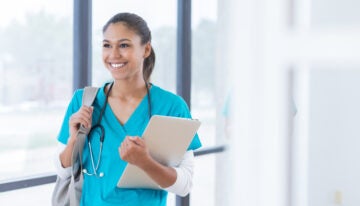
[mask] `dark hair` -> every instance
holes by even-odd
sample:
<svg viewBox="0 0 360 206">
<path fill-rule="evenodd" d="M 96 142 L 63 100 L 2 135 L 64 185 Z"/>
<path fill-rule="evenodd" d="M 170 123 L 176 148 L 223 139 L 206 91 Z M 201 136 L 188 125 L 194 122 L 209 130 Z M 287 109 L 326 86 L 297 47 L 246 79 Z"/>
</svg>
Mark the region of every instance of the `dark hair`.
<svg viewBox="0 0 360 206">
<path fill-rule="evenodd" d="M 147 24 L 144 19 L 137 15 L 132 13 L 119 13 L 115 15 L 110 19 L 108 21 L 103 27 L 103 34 L 109 26 L 111 24 L 119 23 L 123 23 L 130 29 L 140 36 L 141 40 L 141 44 L 143 45 L 149 42 L 151 42 L 151 32 L 147 25 Z M 144 81 L 149 82 L 155 63 L 155 54 L 154 50 L 151 45 L 151 50 L 150 54 L 144 61 L 143 67 L 143 71 Z"/>
</svg>

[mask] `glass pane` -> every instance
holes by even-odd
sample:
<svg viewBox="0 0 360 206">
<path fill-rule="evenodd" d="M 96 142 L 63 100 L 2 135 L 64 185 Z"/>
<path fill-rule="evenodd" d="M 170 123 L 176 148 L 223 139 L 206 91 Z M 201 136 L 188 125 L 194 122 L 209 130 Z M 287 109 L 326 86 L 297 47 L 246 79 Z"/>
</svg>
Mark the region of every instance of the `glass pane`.
<svg viewBox="0 0 360 206">
<path fill-rule="evenodd" d="M 129 12 L 137 14 L 143 18 L 147 22 L 152 34 L 152 45 L 155 51 L 156 57 L 156 64 L 151 79 L 152 83 L 171 91 L 175 92 L 176 81 L 175 77 L 176 69 L 176 17 L 177 12 L 176 7 L 176 1 L 158 0 L 153 1 L 141 0 L 136 1 L 116 0 L 108 0 L 105 5 L 103 1 L 98 0 L 93 2 L 93 84 L 100 86 L 111 79 L 111 77 L 103 65 L 102 61 L 101 48 L 103 39 L 102 32 L 103 25 L 114 15 L 120 12 Z M 153 14 L 155 10 L 157 14 Z"/>
<path fill-rule="evenodd" d="M 222 77 L 227 73 L 223 71 L 222 75 L 219 76 L 217 61 L 217 31 L 218 27 L 217 23 L 217 0 L 199 0 L 197 1 L 192 1 L 192 74 L 191 109 L 193 117 L 199 119 L 202 123 L 198 132 L 200 138 L 204 148 L 222 143 L 223 135 L 217 135 L 218 130 L 221 130 L 223 123 L 219 122 L 224 119 L 222 112 L 224 105 L 224 91 L 219 91 L 225 88 Z M 201 205 L 214 206 L 218 197 L 215 190 L 218 185 L 216 183 L 216 175 L 218 171 L 216 161 L 216 153 L 211 155 L 196 157 L 193 189 L 190 196 L 190 205 Z M 206 9 L 203 8 L 206 4 Z"/>
<path fill-rule="evenodd" d="M 215 136 L 216 132 L 217 110 L 221 101 L 221 95 L 217 97 L 218 86 L 216 82 L 220 77 L 216 77 L 216 50 L 217 16 L 216 9 L 218 1 L 212 0 L 210 1 L 193 1 L 192 20 L 192 85 L 191 108 L 193 117 L 199 119 L 202 123 L 202 124 L 198 132 L 204 146 L 212 146 L 216 143 Z M 201 7 L 206 4 L 208 9 L 205 10 Z"/>
<path fill-rule="evenodd" d="M 53 156 L 56 139 L 67 103 L 72 94 L 72 1 L 68 0 L 57 4 L 45 0 L 37 1 L 15 0 L 6 3 L 5 7 L 0 7 L 0 95 L 0 168 L 0 179 L 5 179 L 45 172 L 54 171 L 53 162 Z"/>
</svg>

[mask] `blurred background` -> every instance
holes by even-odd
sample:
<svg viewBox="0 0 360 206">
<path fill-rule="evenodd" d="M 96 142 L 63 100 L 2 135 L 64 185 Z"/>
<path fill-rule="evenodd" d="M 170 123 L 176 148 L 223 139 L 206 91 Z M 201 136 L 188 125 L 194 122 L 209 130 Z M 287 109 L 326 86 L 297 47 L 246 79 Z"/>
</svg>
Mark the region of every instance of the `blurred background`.
<svg viewBox="0 0 360 206">
<path fill-rule="evenodd" d="M 191 5 L 191 69 L 191 110 L 193 117 L 202 120 L 202 125 L 198 133 L 205 148 L 220 146 L 226 149 L 222 152 L 197 156 L 193 190 L 190 196 L 190 205 L 221 206 L 243 205 L 256 206 L 352 206 L 360 205 L 360 165 L 358 164 L 360 143 L 360 106 L 360 46 L 360 0 L 192 0 Z M 3 190 L 8 182 L 54 174 L 53 157 L 57 143 L 56 138 L 68 103 L 73 93 L 73 42 L 74 0 L 65 0 L 60 3 L 43 0 L 13 0 L 9 2 L 2 2 L 0 8 L 0 184 Z M 158 57 L 151 82 L 176 93 L 177 23 L 178 1 L 160 0 L 147 1 L 143 0 L 128 1 L 122 0 L 92 1 L 92 84 L 99 87 L 111 78 L 101 62 L 102 25 L 117 12 L 133 12 L 140 15 L 147 21 L 153 36 L 152 44 Z M 0 205 L 49 205 L 54 183 L 50 183 L 0 193 Z M 175 205 L 176 197 L 169 195 L 168 205 Z"/>
</svg>

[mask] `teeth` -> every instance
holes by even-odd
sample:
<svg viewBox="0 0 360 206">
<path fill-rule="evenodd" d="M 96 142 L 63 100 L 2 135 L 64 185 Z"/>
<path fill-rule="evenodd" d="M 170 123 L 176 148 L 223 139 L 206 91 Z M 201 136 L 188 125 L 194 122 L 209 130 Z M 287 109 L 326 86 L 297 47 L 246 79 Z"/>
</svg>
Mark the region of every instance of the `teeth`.
<svg viewBox="0 0 360 206">
<path fill-rule="evenodd" d="M 110 65 L 115 68 L 119 68 L 124 66 L 126 64 L 123 63 L 119 64 L 115 64 L 111 63 Z"/>
</svg>

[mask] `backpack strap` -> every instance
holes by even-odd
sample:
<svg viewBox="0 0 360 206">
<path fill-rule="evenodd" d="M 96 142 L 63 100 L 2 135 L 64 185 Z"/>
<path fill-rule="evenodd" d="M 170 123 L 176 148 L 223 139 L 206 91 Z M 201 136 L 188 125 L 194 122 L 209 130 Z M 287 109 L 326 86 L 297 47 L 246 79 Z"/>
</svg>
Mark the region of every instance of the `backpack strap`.
<svg viewBox="0 0 360 206">
<path fill-rule="evenodd" d="M 82 125 L 80 125 L 80 127 L 77 133 L 77 139 L 74 146 L 72 154 L 72 161 L 73 169 L 72 174 L 75 174 L 79 167 L 82 169 L 81 161 L 83 149 L 85 141 L 86 136 L 89 132 L 91 128 L 86 128 Z M 82 100 L 82 104 L 87 106 L 91 106 L 93 103 L 96 97 L 99 88 L 97 87 L 85 87 L 84 90 Z"/>
<path fill-rule="evenodd" d="M 82 105 L 89 106 L 91 106 L 93 103 L 95 99 L 99 88 L 97 87 L 85 87 L 84 90 L 82 100 Z M 90 128 L 85 128 L 82 124 L 79 129 L 79 132 L 86 134 L 90 131 Z"/>
<path fill-rule="evenodd" d="M 85 86 L 82 100 L 82 104 L 87 106 L 91 106 L 96 97 L 97 93 L 99 88 L 97 87 L 86 87 Z"/>
</svg>

